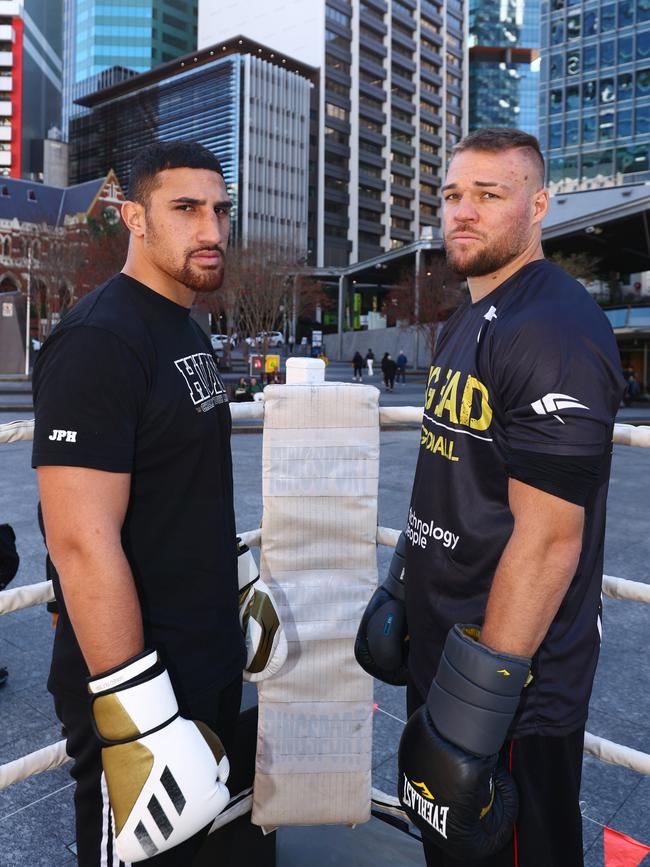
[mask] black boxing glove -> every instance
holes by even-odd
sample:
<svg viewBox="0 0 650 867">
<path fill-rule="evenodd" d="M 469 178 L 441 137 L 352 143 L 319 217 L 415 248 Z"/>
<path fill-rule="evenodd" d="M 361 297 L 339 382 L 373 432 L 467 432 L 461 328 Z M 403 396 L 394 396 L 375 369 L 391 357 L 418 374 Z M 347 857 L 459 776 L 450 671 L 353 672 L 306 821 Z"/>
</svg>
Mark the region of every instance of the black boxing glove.
<svg viewBox="0 0 650 867">
<path fill-rule="evenodd" d="M 366 672 L 384 682 L 393 685 L 405 685 L 407 680 L 409 641 L 405 604 L 405 555 L 406 537 L 402 531 L 395 548 L 385 582 L 376 589 L 367 606 L 359 626 L 354 648 L 356 660 Z"/>
<path fill-rule="evenodd" d="M 518 799 L 514 782 L 505 769 L 497 764 L 498 755 L 518 706 L 522 689 L 530 679 L 530 659 L 494 651 L 479 643 L 480 629 L 474 626 L 455 625 L 448 634 L 438 670 L 425 703 L 408 720 L 400 740 L 398 791 L 399 798 L 410 820 L 426 838 L 452 857 L 462 860 L 485 858 L 501 850 L 509 841 L 518 810 Z"/>
</svg>

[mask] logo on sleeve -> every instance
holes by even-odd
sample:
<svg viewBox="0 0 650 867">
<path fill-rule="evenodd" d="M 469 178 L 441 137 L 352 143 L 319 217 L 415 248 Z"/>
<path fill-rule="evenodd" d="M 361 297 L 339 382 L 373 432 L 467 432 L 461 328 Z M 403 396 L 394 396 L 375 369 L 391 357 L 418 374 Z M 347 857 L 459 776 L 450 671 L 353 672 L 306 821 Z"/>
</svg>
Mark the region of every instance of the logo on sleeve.
<svg viewBox="0 0 650 867">
<path fill-rule="evenodd" d="M 198 412 L 207 412 L 218 404 L 227 402 L 226 392 L 213 357 L 207 353 L 196 353 L 174 361 L 175 366 L 182 376 L 189 390 L 191 399 Z"/>
<path fill-rule="evenodd" d="M 63 441 L 72 443 L 76 443 L 77 431 L 64 430 L 54 429 L 48 438 L 51 441 L 56 441 L 58 442 Z"/>
<path fill-rule="evenodd" d="M 557 393 L 549 393 L 540 399 L 532 403 L 531 406 L 535 413 L 540 415 L 549 414 L 553 414 L 558 420 L 564 424 L 563 420 L 559 417 L 556 413 L 564 409 L 582 409 L 589 410 L 589 407 L 579 402 L 579 400 L 568 395 Z"/>
</svg>

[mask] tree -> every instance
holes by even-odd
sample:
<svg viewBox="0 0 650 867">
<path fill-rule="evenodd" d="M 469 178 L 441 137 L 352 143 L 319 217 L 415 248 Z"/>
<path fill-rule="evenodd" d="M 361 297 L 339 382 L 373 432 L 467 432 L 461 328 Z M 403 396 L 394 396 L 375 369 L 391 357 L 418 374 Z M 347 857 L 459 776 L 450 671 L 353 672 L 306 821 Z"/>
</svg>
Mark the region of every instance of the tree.
<svg viewBox="0 0 650 867">
<path fill-rule="evenodd" d="M 229 334 L 235 331 L 243 338 L 255 338 L 259 333 L 277 330 L 292 319 L 330 303 L 320 284 L 310 279 L 303 260 L 282 248 L 263 242 L 255 242 L 245 247 L 233 248 L 229 251 L 224 284 L 222 290 L 208 297 L 208 307 L 214 315 L 225 317 Z M 257 351 L 265 358 L 269 348 L 268 339 L 264 339 L 257 347 Z"/>
<path fill-rule="evenodd" d="M 414 272 L 405 273 L 384 302 L 384 312 L 391 318 L 404 325 L 415 327 L 424 338 L 431 357 L 433 357 L 437 335 L 440 325 L 466 297 L 466 289 L 462 288 L 459 276 L 449 269 L 444 259 L 432 256 L 421 271 L 418 280 Z"/>
<path fill-rule="evenodd" d="M 601 280 L 602 276 L 600 272 L 601 260 L 597 257 L 593 256 L 586 252 L 564 253 L 558 251 L 551 254 L 547 257 L 550 261 L 557 265 L 576 279 L 584 283 L 589 283 Z"/>
</svg>

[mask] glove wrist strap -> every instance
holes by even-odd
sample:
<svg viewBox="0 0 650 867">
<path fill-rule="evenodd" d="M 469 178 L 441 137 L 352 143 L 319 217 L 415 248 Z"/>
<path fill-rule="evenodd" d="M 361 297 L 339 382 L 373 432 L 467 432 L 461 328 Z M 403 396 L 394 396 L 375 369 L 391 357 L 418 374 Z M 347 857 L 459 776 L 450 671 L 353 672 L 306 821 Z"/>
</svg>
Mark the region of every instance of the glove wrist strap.
<svg viewBox="0 0 650 867">
<path fill-rule="evenodd" d="M 446 739 L 471 753 L 481 756 L 491 755 L 499 751 L 506 737 L 510 724 L 519 704 L 521 692 L 529 677 L 530 659 L 494 651 L 477 641 L 480 631 L 478 627 L 456 624 L 448 634 L 438 670 L 427 697 L 427 707 L 436 728 Z"/>
</svg>

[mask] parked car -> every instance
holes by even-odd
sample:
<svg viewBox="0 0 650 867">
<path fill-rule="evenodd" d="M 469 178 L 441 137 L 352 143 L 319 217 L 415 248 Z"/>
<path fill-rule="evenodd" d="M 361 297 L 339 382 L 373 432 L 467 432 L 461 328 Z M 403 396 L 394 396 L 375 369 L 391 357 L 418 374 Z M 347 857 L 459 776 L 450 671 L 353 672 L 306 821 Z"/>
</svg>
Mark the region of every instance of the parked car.
<svg viewBox="0 0 650 867">
<path fill-rule="evenodd" d="M 250 337 L 246 338 L 246 343 L 250 346 L 259 345 L 263 343 L 266 337 L 268 347 L 278 347 L 284 345 L 284 335 L 279 331 L 269 331 L 267 332 L 259 332 L 255 338 Z"/>
<path fill-rule="evenodd" d="M 233 348 L 234 344 L 233 338 L 226 334 L 211 334 L 210 337 L 213 349 L 217 352 L 221 351 L 225 351 L 227 347 Z"/>
</svg>

